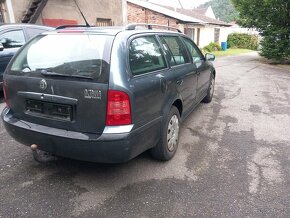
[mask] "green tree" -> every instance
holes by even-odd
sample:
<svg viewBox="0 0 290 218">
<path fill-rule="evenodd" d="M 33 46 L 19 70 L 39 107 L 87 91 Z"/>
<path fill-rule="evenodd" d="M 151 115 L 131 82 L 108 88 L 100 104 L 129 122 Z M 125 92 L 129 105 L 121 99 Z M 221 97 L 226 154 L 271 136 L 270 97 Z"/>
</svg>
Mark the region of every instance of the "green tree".
<svg viewBox="0 0 290 218">
<path fill-rule="evenodd" d="M 261 50 L 260 54 L 265 57 L 269 59 L 275 59 L 281 61 L 290 59 L 290 24 L 289 26 L 290 18 L 290 1 L 288 0 L 231 0 L 241 16 L 237 22 L 242 26 L 250 28 L 255 28 L 261 33 L 262 37 L 261 46 Z"/>
<path fill-rule="evenodd" d="M 210 1 L 205 3 L 199 6 L 199 8 L 206 8 L 210 6 L 211 6 L 213 10 L 216 17 L 225 22 L 230 22 L 235 21 L 238 16 L 238 14 L 231 1 L 229 0 L 212 0 Z"/>
</svg>

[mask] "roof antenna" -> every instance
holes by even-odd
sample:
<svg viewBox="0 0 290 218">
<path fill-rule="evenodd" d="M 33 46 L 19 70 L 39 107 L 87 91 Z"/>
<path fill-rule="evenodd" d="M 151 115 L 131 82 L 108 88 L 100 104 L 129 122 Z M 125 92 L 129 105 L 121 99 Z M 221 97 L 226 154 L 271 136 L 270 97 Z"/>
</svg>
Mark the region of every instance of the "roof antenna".
<svg viewBox="0 0 290 218">
<path fill-rule="evenodd" d="M 182 5 L 180 0 L 178 0 L 179 4 L 180 5 L 182 9 L 184 9 L 183 5 Z"/>
<path fill-rule="evenodd" d="M 90 26 L 85 17 L 78 5 L 76 1 L 77 0 L 74 0 L 75 3 L 83 18 L 86 24 L 86 27 L 90 27 Z"/>
</svg>

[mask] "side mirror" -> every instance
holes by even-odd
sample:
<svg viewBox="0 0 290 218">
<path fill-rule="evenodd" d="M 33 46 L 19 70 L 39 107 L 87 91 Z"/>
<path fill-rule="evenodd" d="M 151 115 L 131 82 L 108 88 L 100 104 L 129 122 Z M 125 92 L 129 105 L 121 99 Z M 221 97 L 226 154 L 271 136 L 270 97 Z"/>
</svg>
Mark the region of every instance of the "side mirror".
<svg viewBox="0 0 290 218">
<path fill-rule="evenodd" d="M 0 51 L 3 51 L 4 49 L 4 47 L 2 43 L 0 43 Z"/>
<path fill-rule="evenodd" d="M 205 59 L 208 61 L 214 61 L 215 59 L 215 55 L 207 53 L 206 55 L 205 53 Z"/>
</svg>

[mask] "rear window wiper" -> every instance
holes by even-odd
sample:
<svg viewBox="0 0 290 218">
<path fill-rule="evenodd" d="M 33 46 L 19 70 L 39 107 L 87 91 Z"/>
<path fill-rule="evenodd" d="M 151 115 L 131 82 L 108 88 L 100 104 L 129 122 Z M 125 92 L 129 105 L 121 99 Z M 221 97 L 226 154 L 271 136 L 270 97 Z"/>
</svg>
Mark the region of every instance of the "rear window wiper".
<svg viewBox="0 0 290 218">
<path fill-rule="evenodd" d="M 43 75 L 48 76 L 56 76 L 63 77 L 78 78 L 89 79 L 93 79 L 92 77 L 79 75 L 74 75 L 64 74 L 58 73 L 51 71 L 49 71 L 45 69 L 40 69 L 40 73 Z"/>
</svg>

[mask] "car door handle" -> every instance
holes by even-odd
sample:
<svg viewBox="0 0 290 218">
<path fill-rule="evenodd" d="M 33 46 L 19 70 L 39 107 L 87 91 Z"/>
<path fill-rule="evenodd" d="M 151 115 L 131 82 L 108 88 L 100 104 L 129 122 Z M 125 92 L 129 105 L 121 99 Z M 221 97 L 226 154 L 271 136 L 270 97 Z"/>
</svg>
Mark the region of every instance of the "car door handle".
<svg viewBox="0 0 290 218">
<path fill-rule="evenodd" d="M 176 81 L 177 86 L 178 85 L 182 85 L 183 83 L 183 79 L 180 79 Z"/>
</svg>

